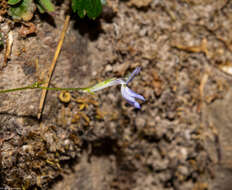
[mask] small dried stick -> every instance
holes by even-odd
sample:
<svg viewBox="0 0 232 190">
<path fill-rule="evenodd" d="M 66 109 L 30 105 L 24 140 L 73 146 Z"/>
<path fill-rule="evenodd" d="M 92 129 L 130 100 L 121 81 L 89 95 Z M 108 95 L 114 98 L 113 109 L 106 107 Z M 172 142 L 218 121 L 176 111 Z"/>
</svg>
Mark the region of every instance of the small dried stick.
<svg viewBox="0 0 232 190">
<path fill-rule="evenodd" d="M 59 42 L 57 46 L 55 54 L 50 67 L 47 80 L 45 82 L 45 86 L 44 84 L 45 89 L 43 89 L 40 101 L 39 107 L 39 111 L 37 115 L 37 118 L 40 119 L 42 114 L 46 97 L 47 91 L 48 86 L 49 88 L 49 84 L 51 80 L 51 79 L 56 63 L 58 57 L 61 50 L 61 49 L 64 39 L 66 32 L 67 31 L 70 19 L 70 16 L 66 16 L 66 17 L 64 25 L 60 38 Z"/>
</svg>

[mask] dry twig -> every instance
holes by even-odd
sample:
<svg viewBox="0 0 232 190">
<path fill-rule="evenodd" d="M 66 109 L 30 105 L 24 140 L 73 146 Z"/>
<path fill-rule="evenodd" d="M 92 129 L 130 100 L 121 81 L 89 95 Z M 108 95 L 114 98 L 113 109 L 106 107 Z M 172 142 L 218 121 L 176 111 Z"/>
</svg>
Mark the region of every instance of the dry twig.
<svg viewBox="0 0 232 190">
<path fill-rule="evenodd" d="M 7 66 L 7 62 L 10 56 L 13 43 L 13 33 L 11 30 L 8 34 L 6 46 L 6 49 L 4 57 L 3 67 Z"/>
<path fill-rule="evenodd" d="M 60 38 L 59 43 L 58 43 L 54 57 L 52 61 L 52 63 L 50 67 L 47 80 L 45 82 L 44 87 L 48 87 L 51 80 L 52 75 L 55 67 L 56 63 L 58 57 L 63 43 L 66 32 L 67 31 L 70 19 L 70 16 L 66 16 L 65 22 L 64 25 Z M 47 89 L 43 89 L 40 101 L 39 107 L 39 111 L 37 115 L 37 118 L 40 119 L 43 111 L 45 99 L 46 99 Z"/>
</svg>

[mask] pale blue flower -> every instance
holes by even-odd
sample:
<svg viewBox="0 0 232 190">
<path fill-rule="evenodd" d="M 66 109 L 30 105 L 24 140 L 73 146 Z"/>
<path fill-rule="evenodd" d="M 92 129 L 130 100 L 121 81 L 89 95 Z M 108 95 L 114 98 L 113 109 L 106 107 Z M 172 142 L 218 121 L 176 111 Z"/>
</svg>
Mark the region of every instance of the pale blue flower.
<svg viewBox="0 0 232 190">
<path fill-rule="evenodd" d="M 137 102 L 135 98 L 145 101 L 144 97 L 136 93 L 129 88 L 124 84 L 121 87 L 121 93 L 124 99 L 126 99 L 128 103 L 129 103 L 135 107 L 139 109 L 141 108 L 139 103 Z"/>
<path fill-rule="evenodd" d="M 140 105 L 136 100 L 135 98 L 139 99 L 143 101 L 145 101 L 144 97 L 143 96 L 136 93 L 129 88 L 127 86 L 128 83 L 133 80 L 136 75 L 140 72 L 141 68 L 139 67 L 137 67 L 128 78 L 124 84 L 121 84 L 121 93 L 124 99 L 126 99 L 128 103 L 129 103 L 135 107 L 139 109 L 140 109 Z"/>
<path fill-rule="evenodd" d="M 114 78 L 106 80 L 95 85 L 89 88 L 87 88 L 84 90 L 82 91 L 93 93 L 99 90 L 103 89 L 107 87 L 118 85 L 121 85 L 121 93 L 124 99 L 126 99 L 128 103 L 132 105 L 136 108 L 140 109 L 140 104 L 135 100 L 137 99 L 141 99 L 139 100 L 145 101 L 144 97 L 143 96 L 138 94 L 133 91 L 127 86 L 129 82 L 131 82 L 138 73 L 140 72 L 141 68 L 139 67 L 137 67 L 132 73 L 130 76 L 123 79 L 124 78 Z"/>
</svg>

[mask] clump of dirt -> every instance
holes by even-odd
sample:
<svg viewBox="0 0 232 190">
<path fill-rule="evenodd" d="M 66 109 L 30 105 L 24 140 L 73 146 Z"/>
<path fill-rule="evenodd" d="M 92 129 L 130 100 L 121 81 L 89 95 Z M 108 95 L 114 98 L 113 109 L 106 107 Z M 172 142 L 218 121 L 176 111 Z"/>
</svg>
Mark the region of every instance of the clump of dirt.
<svg viewBox="0 0 232 190">
<path fill-rule="evenodd" d="M 0 3 L 0 15 L 5 15 L 7 12 L 8 4 L 6 0 L 2 0 Z"/>
</svg>

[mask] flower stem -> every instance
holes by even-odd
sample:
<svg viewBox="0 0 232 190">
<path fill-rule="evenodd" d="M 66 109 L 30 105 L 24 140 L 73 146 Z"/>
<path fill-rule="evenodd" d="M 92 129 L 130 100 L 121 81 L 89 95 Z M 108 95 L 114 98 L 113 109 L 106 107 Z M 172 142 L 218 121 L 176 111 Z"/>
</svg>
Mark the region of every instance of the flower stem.
<svg viewBox="0 0 232 190">
<path fill-rule="evenodd" d="M 46 87 L 40 86 L 36 88 L 43 89 L 51 90 L 60 91 L 86 91 L 84 90 L 88 88 L 58 88 Z"/>
<path fill-rule="evenodd" d="M 33 89 L 36 87 L 32 86 L 27 86 L 23 87 L 10 89 L 0 90 L 0 93 L 6 93 L 11 92 L 24 90 L 29 89 Z"/>
<path fill-rule="evenodd" d="M 32 84 L 33 85 L 23 87 L 10 89 L 6 89 L 0 90 L 0 93 L 7 93 L 12 92 L 25 90 L 30 89 L 45 89 L 49 90 L 62 91 L 77 91 L 88 92 L 88 88 L 57 88 L 53 87 L 55 88 L 40 86 L 40 84 L 39 83 L 36 83 Z"/>
</svg>

